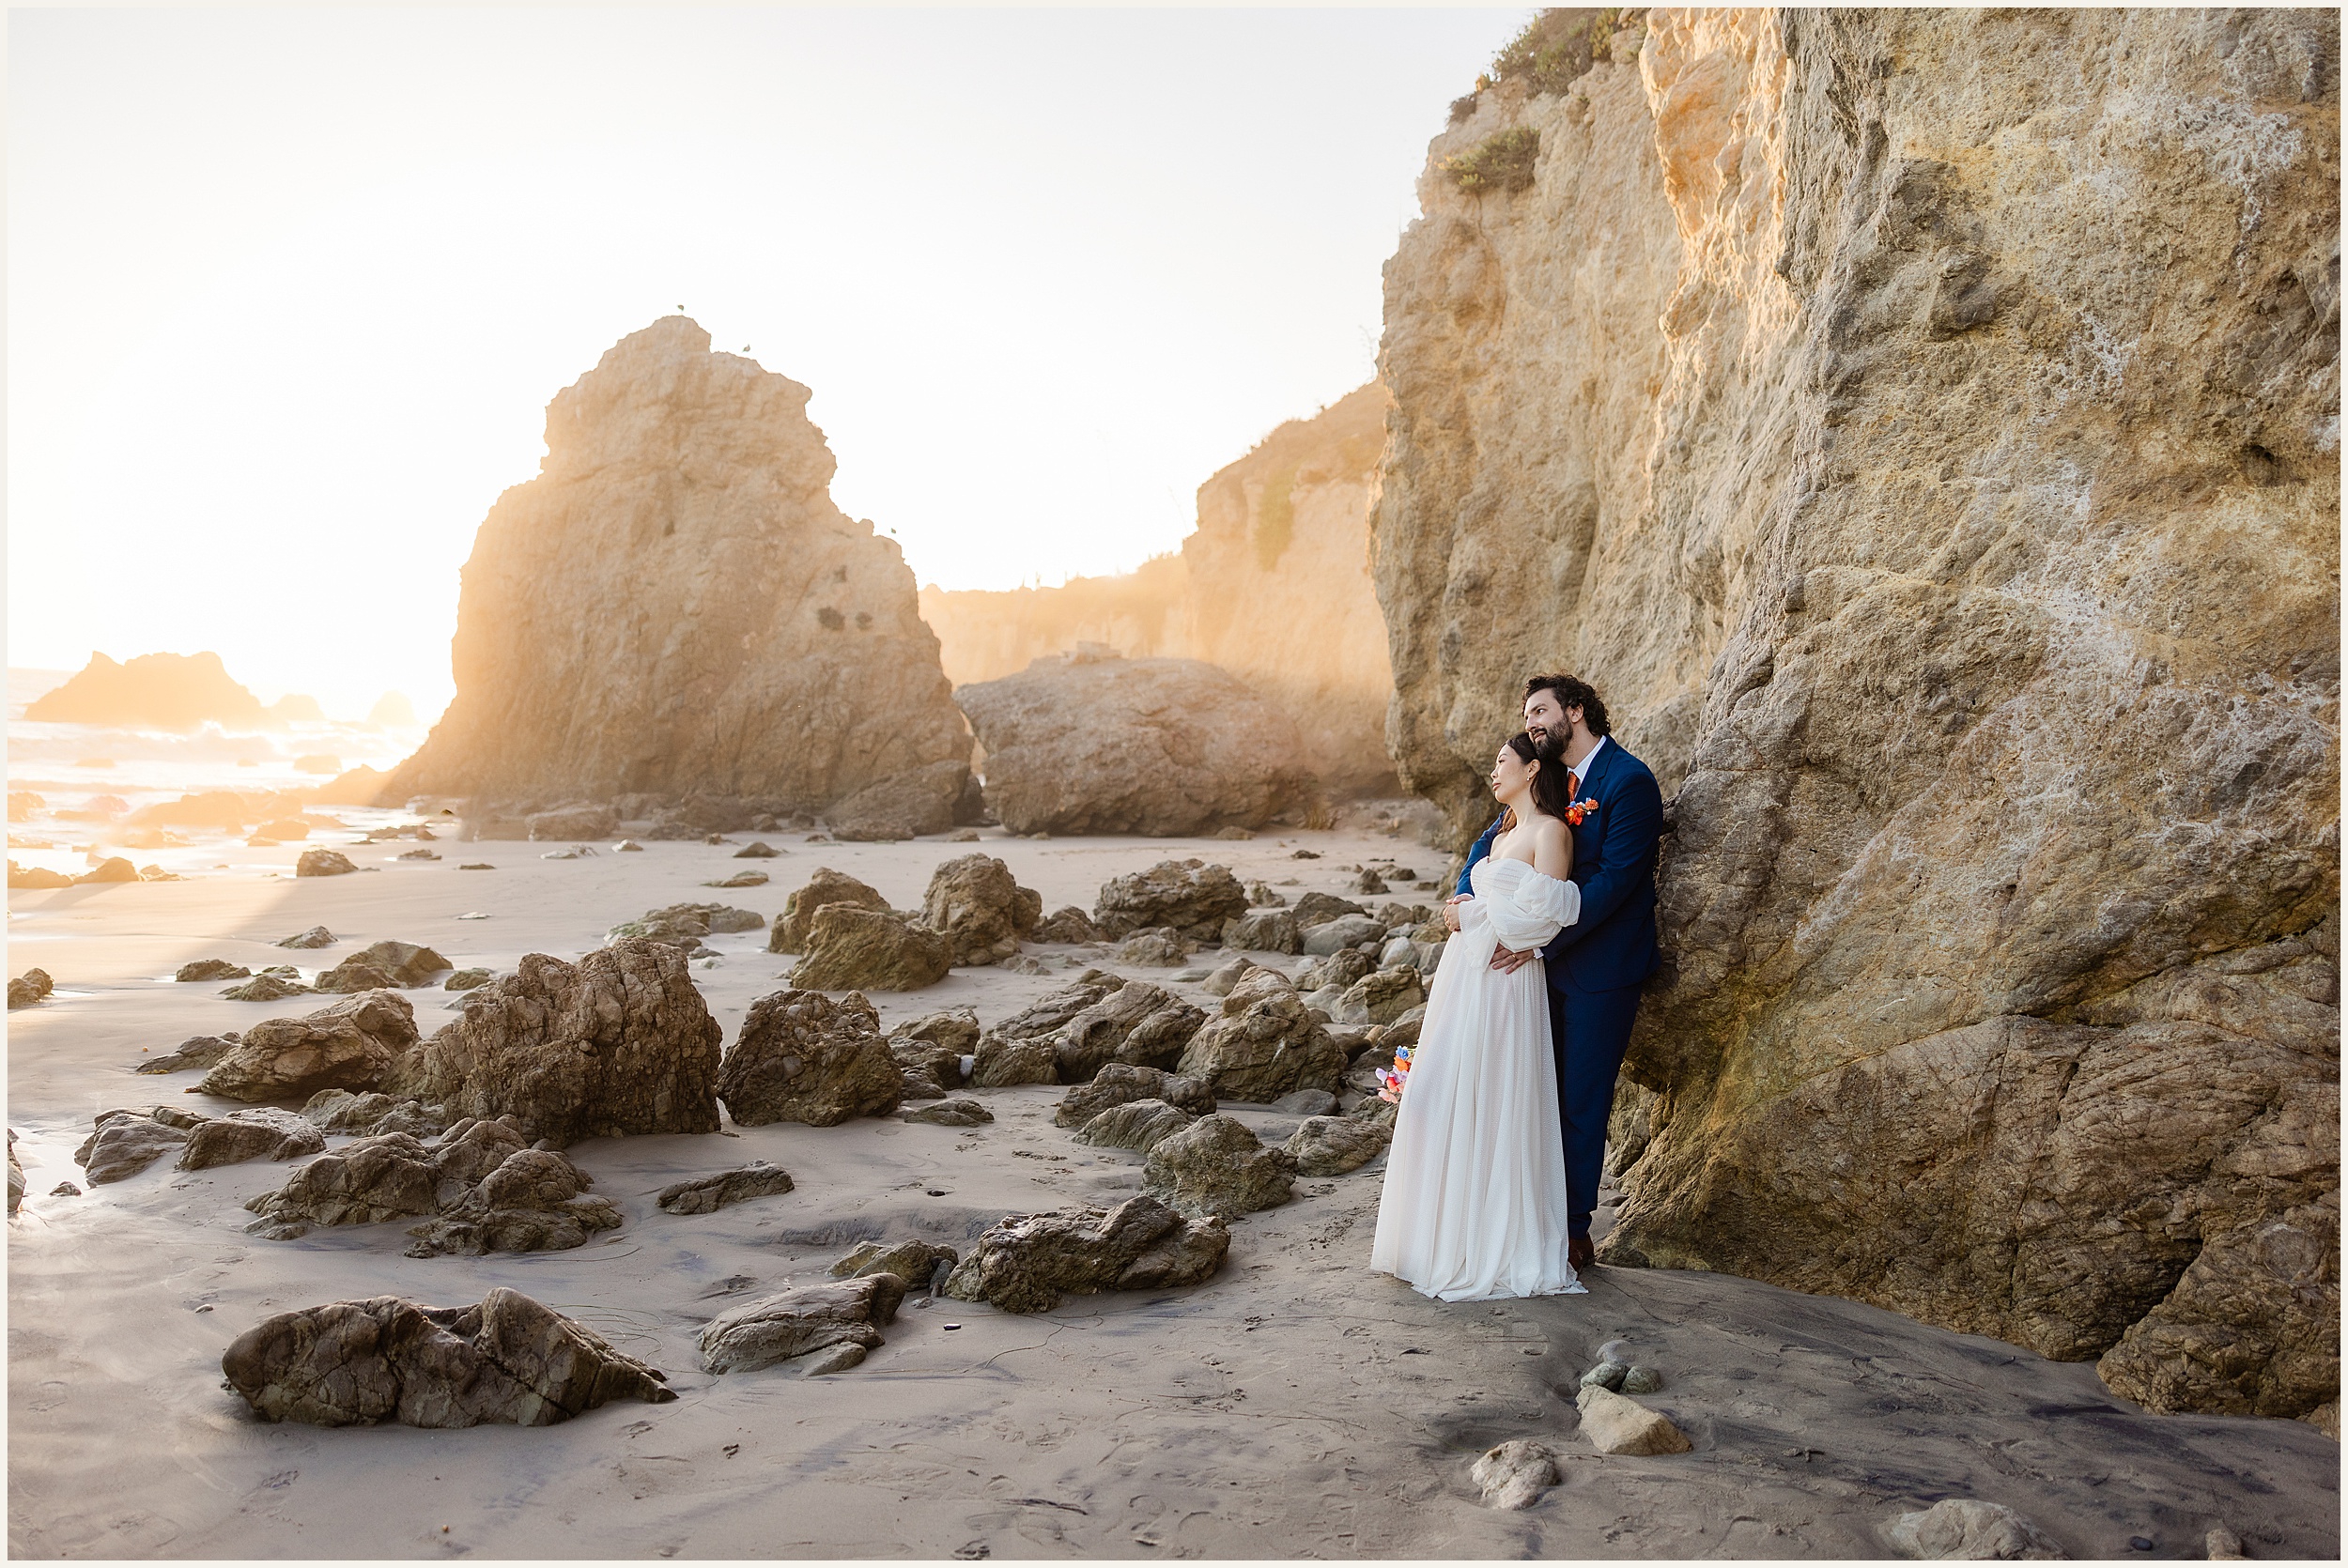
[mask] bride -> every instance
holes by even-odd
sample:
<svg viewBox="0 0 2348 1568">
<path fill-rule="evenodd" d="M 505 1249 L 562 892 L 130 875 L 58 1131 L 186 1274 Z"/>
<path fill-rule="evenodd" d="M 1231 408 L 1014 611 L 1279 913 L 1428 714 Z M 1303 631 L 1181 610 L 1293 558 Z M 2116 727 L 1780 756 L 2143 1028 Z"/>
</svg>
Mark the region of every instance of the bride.
<svg viewBox="0 0 2348 1568">
<path fill-rule="evenodd" d="M 1496 943 L 1519 951 L 1540 947 L 1580 916 L 1580 889 L 1568 879 L 1572 862 L 1567 771 L 1560 761 L 1542 761 L 1530 736 L 1520 732 L 1500 748 L 1489 782 L 1512 821 L 1471 875 L 1471 898 L 1460 905 L 1460 930 L 1444 950 L 1401 1096 L 1379 1212 L 1370 1265 L 1441 1300 L 1473 1300 L 1585 1292 L 1568 1260 L 1568 1190 L 1545 975 L 1537 962 L 1504 974 L 1490 967 Z"/>
</svg>

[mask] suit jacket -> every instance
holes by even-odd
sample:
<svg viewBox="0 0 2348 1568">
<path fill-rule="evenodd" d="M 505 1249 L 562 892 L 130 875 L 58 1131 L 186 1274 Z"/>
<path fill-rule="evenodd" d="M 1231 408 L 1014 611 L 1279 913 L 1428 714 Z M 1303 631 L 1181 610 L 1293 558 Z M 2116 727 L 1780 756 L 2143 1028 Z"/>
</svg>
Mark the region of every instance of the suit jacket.
<svg viewBox="0 0 2348 1568">
<path fill-rule="evenodd" d="M 1591 761 L 1577 796 L 1599 803 L 1572 831 L 1575 859 L 1569 877 L 1583 891 L 1581 917 L 1542 950 L 1550 986 L 1576 993 L 1639 985 L 1654 969 L 1657 958 L 1654 880 L 1662 819 L 1660 788 L 1648 768 L 1611 737 Z M 1474 845 L 1456 891 L 1470 893 L 1469 873 L 1490 852 L 1503 822 L 1498 817 Z"/>
</svg>

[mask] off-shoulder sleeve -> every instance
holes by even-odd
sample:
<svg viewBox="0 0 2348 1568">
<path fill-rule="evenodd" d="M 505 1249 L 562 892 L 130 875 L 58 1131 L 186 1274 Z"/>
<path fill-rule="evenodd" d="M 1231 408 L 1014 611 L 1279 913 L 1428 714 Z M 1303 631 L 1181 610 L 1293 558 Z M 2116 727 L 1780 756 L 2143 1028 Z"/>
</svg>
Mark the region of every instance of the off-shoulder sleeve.
<svg viewBox="0 0 2348 1568">
<path fill-rule="evenodd" d="M 1522 951 L 1546 945 L 1567 927 L 1578 921 L 1581 905 L 1580 888 L 1574 884 L 1530 870 L 1515 879 L 1506 892 L 1489 900 L 1488 914 L 1500 942 L 1513 950 Z"/>
</svg>

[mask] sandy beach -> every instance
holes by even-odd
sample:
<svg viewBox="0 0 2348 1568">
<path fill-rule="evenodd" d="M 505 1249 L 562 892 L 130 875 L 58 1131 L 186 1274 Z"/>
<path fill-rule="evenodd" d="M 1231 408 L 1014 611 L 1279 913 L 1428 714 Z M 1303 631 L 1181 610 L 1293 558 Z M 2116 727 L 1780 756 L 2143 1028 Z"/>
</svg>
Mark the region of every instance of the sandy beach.
<svg viewBox="0 0 2348 1568">
<path fill-rule="evenodd" d="M 589 1142 L 568 1150 L 626 1222 L 570 1253 L 409 1259 L 403 1223 L 328 1229 L 285 1243 L 246 1236 L 241 1203 L 286 1175 L 266 1161 L 183 1174 L 164 1161 L 126 1181 L 54 1198 L 97 1111 L 168 1102 L 227 1111 L 180 1093 L 197 1075 L 135 1076 L 140 1054 L 321 1003 L 239 1004 L 166 976 L 198 957 L 322 966 L 380 937 L 430 944 L 456 963 L 509 970 L 526 951 L 578 958 L 613 924 L 673 900 L 718 899 L 771 915 L 818 865 L 850 872 L 906 907 L 960 843 L 819 844 L 770 834 L 783 857 L 743 863 L 731 847 L 682 842 L 548 862 L 548 844 L 438 842 L 438 863 L 330 833 L 363 874 L 294 880 L 295 845 L 237 853 L 280 869 L 10 895 L 10 972 L 46 968 L 56 995 L 9 1018 L 8 1114 L 29 1184 L 9 1250 L 9 1551 L 26 1557 L 1877 1557 L 1894 1515 L 1954 1496 L 2008 1504 L 2078 1557 L 2200 1557 L 2212 1526 L 2232 1529 L 2255 1558 L 2337 1554 L 2339 1446 L 2302 1422 L 2148 1414 L 2106 1391 L 2093 1371 L 1858 1304 L 1716 1275 L 1595 1268 L 1586 1296 L 1492 1304 L 1437 1304 L 1366 1268 L 1383 1159 L 1237 1222 L 1228 1262 L 1202 1287 L 1083 1298 L 1027 1317 L 948 1299 L 906 1307 L 864 1365 L 832 1377 L 700 1372 L 694 1341 L 710 1316 L 763 1292 L 816 1280 L 858 1240 L 919 1237 L 959 1246 L 1001 1217 L 1137 1191 L 1140 1156 L 1084 1147 L 1051 1121 L 1056 1087 L 976 1091 L 996 1120 L 968 1130 L 880 1119 Z M 549 1429 L 317 1428 L 260 1423 L 220 1379 L 224 1346 L 270 1313 L 379 1293 L 457 1305 L 503 1284 L 556 1306 L 670 1375 L 674 1404 L 612 1404 Z M 1441 874 L 1440 853 L 1384 835 L 1294 832 L 1245 840 L 1014 839 L 989 829 L 982 843 L 1053 908 L 1089 903 L 1107 876 L 1193 853 L 1260 880 L 1338 892 L 1373 857 Z M 1571 1388 L 1603 1342 L 1622 1337 L 1665 1376 L 1656 1406 L 1695 1439 L 1686 1456 L 1601 1457 L 1578 1434 Z M 960 1004 L 995 1022 L 1093 958 L 1038 946 L 1052 976 L 964 968 L 926 992 L 874 996 L 885 1022 Z M 788 963 L 753 932 L 710 939 L 723 961 L 693 974 L 730 1040 L 751 1000 L 782 988 Z M 1522 1514 L 1484 1506 L 1468 1468 L 1487 1448 L 1525 1436 L 1558 1449 L 1564 1483 Z M 785 1166 L 796 1191 L 696 1217 L 658 1211 L 659 1187 L 755 1160 Z M 323 923 L 338 946 L 291 955 L 270 943 Z M 1295 1124 L 1269 1108 L 1227 1107 L 1270 1141 Z M 426 1033 L 450 1018 L 438 989 L 408 992 Z M 772 875 L 759 889 L 704 889 L 748 864 Z"/>
</svg>

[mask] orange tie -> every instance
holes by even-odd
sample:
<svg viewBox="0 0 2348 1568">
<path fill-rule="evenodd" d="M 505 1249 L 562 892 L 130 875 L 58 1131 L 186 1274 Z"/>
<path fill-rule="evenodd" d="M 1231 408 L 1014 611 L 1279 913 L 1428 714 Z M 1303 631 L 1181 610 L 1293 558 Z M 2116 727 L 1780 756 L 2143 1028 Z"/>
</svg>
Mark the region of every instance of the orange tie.
<svg viewBox="0 0 2348 1568">
<path fill-rule="evenodd" d="M 1580 787 L 1579 775 L 1568 769 L 1568 793 L 1569 799 L 1578 798 Z"/>
</svg>

